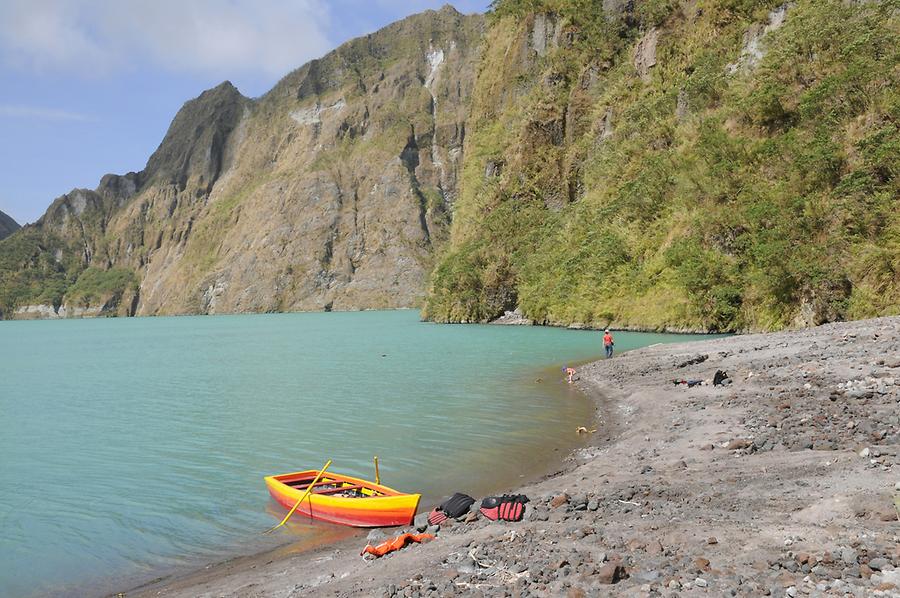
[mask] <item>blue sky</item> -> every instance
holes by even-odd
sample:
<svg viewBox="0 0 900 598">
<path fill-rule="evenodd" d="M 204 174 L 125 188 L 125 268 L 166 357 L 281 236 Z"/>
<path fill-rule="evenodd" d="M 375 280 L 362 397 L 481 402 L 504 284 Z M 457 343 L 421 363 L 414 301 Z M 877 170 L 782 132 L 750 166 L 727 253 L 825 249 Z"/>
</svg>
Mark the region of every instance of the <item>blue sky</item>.
<svg viewBox="0 0 900 598">
<path fill-rule="evenodd" d="M 247 96 L 260 96 L 291 70 L 349 40 L 416 12 L 440 8 L 446 0 L 0 0 L 0 208 L 22 224 L 37 220 L 54 198 L 77 187 L 95 188 L 102 174 L 139 171 L 159 144 L 172 118 L 185 101 L 228 78 Z M 490 0 L 458 0 L 451 3 L 463 13 L 484 12 Z"/>
</svg>

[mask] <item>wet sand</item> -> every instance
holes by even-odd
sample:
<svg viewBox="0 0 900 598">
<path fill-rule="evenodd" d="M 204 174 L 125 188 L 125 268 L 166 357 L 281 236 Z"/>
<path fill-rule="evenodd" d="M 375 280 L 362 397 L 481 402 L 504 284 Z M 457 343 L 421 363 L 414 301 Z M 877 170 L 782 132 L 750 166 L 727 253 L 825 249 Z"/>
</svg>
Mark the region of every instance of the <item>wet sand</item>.
<svg viewBox="0 0 900 598">
<path fill-rule="evenodd" d="M 579 386 L 596 402 L 599 424 L 589 446 L 575 451 L 555 474 L 511 490 L 532 498 L 523 522 L 457 521 L 444 525 L 435 540 L 371 562 L 359 556 L 366 535 L 298 554 L 285 548 L 212 566 L 195 573 L 128 592 L 128 596 L 534 596 L 655 595 L 900 596 L 900 513 L 894 499 L 899 492 L 898 453 L 900 446 L 900 318 L 884 318 L 784 333 L 751 335 L 641 349 L 579 368 Z M 728 387 L 674 385 L 673 378 L 710 380 L 718 369 L 727 371 L 732 382 Z"/>
</svg>

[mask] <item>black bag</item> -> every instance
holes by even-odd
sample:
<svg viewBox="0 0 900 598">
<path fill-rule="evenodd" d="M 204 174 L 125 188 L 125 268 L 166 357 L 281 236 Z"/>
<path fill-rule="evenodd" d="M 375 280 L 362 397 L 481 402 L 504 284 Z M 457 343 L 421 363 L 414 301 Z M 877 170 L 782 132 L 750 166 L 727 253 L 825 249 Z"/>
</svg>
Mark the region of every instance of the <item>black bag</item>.
<svg viewBox="0 0 900 598">
<path fill-rule="evenodd" d="M 716 386 L 723 384 L 724 380 L 729 379 L 727 372 L 721 370 L 717 370 L 714 376 L 713 381 L 713 385 Z"/>
<path fill-rule="evenodd" d="M 439 509 L 450 518 L 456 518 L 460 517 L 468 512 L 475 499 L 465 494 L 457 492 L 449 499 L 440 505 Z"/>
</svg>

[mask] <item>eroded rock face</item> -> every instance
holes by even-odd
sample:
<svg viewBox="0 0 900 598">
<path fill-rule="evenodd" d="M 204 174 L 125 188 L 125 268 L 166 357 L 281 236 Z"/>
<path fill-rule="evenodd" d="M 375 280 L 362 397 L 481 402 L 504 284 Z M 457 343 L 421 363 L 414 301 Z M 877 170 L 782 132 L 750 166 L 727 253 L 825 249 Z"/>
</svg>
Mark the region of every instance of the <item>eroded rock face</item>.
<svg viewBox="0 0 900 598">
<path fill-rule="evenodd" d="M 764 40 L 767 35 L 781 28 L 787 19 L 788 12 L 794 3 L 789 2 L 783 4 L 769 12 L 766 23 L 759 23 L 750 28 L 745 34 L 740 59 L 728 67 L 729 72 L 733 73 L 743 69 L 753 69 L 765 56 Z"/>
<path fill-rule="evenodd" d="M 657 61 L 656 54 L 659 37 L 659 29 L 652 28 L 639 40 L 634 50 L 633 63 L 641 78 L 645 82 L 650 80 L 650 70 L 657 65 Z"/>
<path fill-rule="evenodd" d="M 531 33 L 531 48 L 541 57 L 547 56 L 548 50 L 558 47 L 562 29 L 562 21 L 551 14 L 543 13 L 535 15 Z"/>
<path fill-rule="evenodd" d="M 136 315 L 414 307 L 424 293 L 433 250 L 447 235 L 450 208 L 456 197 L 468 102 L 474 79 L 484 21 L 481 15 L 464 16 L 449 7 L 407 18 L 373 34 L 351 41 L 288 75 L 257 101 L 245 98 L 228 81 L 186 103 L 174 119 L 164 139 L 141 173 L 105 176 L 97 190 L 76 190 L 58 199 L 35 226 L 41 234 L 64 240 L 55 261 L 77 260 L 83 267 L 124 268 L 136 273 L 141 285 L 135 297 L 124 298 Z M 103 307 L 81 305 L 81 315 Z M 47 310 L 29 310 L 28 315 L 40 317 Z"/>
</svg>

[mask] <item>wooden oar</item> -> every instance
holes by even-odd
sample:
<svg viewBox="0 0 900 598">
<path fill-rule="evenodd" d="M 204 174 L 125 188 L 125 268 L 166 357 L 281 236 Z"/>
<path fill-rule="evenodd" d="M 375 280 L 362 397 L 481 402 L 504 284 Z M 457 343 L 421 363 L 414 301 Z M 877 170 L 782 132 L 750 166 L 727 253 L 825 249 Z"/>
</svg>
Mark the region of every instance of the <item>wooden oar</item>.
<svg viewBox="0 0 900 598">
<path fill-rule="evenodd" d="M 302 502 L 311 492 L 316 483 L 332 463 L 332 459 L 328 461 L 325 465 L 319 472 L 307 488 L 305 492 L 281 522 L 264 533 L 270 533 L 285 524 Z"/>
<path fill-rule="evenodd" d="M 378 457 L 374 456 L 375 478 L 375 483 L 380 485 L 380 478 L 378 462 Z"/>
</svg>

